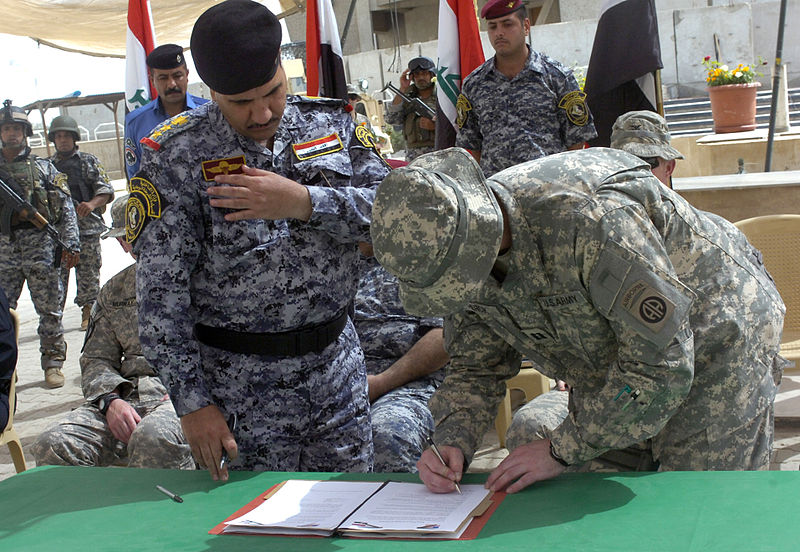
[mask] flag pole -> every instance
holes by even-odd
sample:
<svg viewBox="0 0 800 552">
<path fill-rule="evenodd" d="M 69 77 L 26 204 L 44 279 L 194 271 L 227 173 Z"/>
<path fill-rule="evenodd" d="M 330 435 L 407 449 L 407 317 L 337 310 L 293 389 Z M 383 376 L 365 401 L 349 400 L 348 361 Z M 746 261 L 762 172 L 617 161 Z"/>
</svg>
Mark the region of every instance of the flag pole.
<svg viewBox="0 0 800 552">
<path fill-rule="evenodd" d="M 661 71 L 660 69 L 656 69 L 653 73 L 655 90 L 656 108 L 657 112 L 663 117 L 665 117 L 664 102 L 662 90 Z"/>
<path fill-rule="evenodd" d="M 771 172 L 772 153 L 775 130 L 775 121 L 778 103 L 781 74 L 783 43 L 787 4 L 786 0 L 781 0 L 777 41 L 775 62 L 773 79 L 771 104 L 768 137 L 766 148 L 766 152 L 764 172 Z"/>
</svg>

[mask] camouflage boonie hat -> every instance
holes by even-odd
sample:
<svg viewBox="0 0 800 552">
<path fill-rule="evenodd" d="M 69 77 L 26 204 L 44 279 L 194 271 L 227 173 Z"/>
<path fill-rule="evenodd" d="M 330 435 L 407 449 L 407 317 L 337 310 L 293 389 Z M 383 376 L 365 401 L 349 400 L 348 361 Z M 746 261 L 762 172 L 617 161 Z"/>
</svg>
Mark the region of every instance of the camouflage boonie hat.
<svg viewBox="0 0 800 552">
<path fill-rule="evenodd" d="M 110 229 L 101 234 L 101 238 L 114 237 L 125 237 L 126 217 L 126 208 L 129 196 L 128 193 L 116 199 L 112 204 L 110 211 L 112 219 L 112 225 Z"/>
<path fill-rule="evenodd" d="M 665 119 L 655 112 L 649 111 L 631 111 L 619 116 L 612 128 L 610 143 L 611 148 L 622 150 L 642 158 L 660 157 L 666 160 L 681 159 L 685 158 L 681 153 L 670 145 L 671 138 Z"/>
<path fill-rule="evenodd" d="M 501 210 L 478 165 L 465 149 L 451 148 L 422 155 L 406 166 L 392 170 L 378 187 L 374 203 L 371 233 L 375 254 L 379 262 L 399 280 L 401 298 L 406 312 L 420 316 L 441 316 L 458 311 L 473 298 L 486 280 L 497 257 L 503 230 L 503 222 Z"/>
</svg>

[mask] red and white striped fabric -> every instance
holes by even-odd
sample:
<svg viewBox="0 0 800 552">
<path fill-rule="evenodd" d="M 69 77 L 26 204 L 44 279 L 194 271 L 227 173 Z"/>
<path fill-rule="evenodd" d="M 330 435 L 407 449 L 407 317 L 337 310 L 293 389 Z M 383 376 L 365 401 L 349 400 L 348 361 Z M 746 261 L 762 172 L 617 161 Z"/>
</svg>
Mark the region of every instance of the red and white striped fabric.
<svg viewBox="0 0 800 552">
<path fill-rule="evenodd" d="M 439 7 L 438 39 L 437 89 L 436 150 L 454 146 L 456 130 L 456 102 L 461 89 L 462 80 L 485 61 L 479 33 L 477 8 L 474 0 L 440 0 Z"/>
<path fill-rule="evenodd" d="M 347 90 L 342 55 L 342 49 L 335 14 L 330 0 L 309 0 L 306 5 L 307 20 L 306 25 L 306 43 L 307 95 L 347 99 Z"/>
<path fill-rule="evenodd" d="M 126 51 L 126 80 L 125 85 L 127 110 L 131 111 L 146 104 L 157 96 L 150 84 L 146 62 L 146 57 L 155 47 L 153 24 L 149 0 L 129 0 L 128 5 Z"/>
</svg>

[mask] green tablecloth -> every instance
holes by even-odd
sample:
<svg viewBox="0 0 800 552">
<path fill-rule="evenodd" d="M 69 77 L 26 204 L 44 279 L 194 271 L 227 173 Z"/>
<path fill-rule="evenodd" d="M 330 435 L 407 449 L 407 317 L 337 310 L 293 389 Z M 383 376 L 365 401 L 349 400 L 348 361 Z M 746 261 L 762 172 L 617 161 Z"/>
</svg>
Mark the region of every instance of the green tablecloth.
<svg viewBox="0 0 800 552">
<path fill-rule="evenodd" d="M 800 472 L 679 472 L 632 474 L 572 474 L 536 484 L 504 500 L 476 540 L 425 542 L 208 535 L 210 529 L 275 483 L 288 479 L 374 479 L 417 480 L 414 475 L 278 473 L 232 472 L 231 480 L 224 484 L 212 482 L 206 472 L 104 468 L 45 467 L 33 469 L 0 482 L 0 548 L 3 552 L 32 551 L 227 551 L 250 550 L 289 551 L 392 550 L 527 551 L 535 550 L 604 551 L 725 551 L 800 550 Z M 176 503 L 154 489 L 157 483 L 183 496 L 185 503 Z M 486 475 L 468 475 L 465 482 L 482 483 Z"/>
</svg>

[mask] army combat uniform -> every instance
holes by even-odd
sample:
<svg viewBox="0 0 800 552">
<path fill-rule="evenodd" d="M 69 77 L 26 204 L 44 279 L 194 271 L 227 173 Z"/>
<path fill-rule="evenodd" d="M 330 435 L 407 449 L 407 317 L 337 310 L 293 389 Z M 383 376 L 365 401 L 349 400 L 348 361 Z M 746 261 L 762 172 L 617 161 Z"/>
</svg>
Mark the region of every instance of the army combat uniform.
<svg viewBox="0 0 800 552">
<path fill-rule="evenodd" d="M 235 433 L 240 455 L 231 465 L 234 469 L 278 470 L 365 471 L 372 467 L 372 447 L 363 353 L 346 311 L 357 287 L 358 241 L 368 241 L 373 191 L 389 169 L 373 148 L 369 130 L 355 126 L 340 101 L 289 96 L 271 150 L 235 132 L 214 102 L 167 120 L 144 141 L 142 168 L 133 182 L 128 209 L 128 239 L 136 242 L 140 331 L 144 352 L 166 383 L 179 417 L 213 404 L 228 416 L 236 412 L 239 423 Z M 308 187 L 313 211 L 308 223 L 293 219 L 225 221 L 226 209 L 211 208 L 206 192 L 216 174 L 240 171 L 243 163 L 293 179 Z M 301 331 L 321 339 L 322 350 L 299 335 Z"/>
<path fill-rule="evenodd" d="M 457 101 L 457 127 L 456 146 L 480 153 L 480 166 L 487 177 L 513 165 L 563 151 L 574 145 L 595 137 L 596 133 L 590 113 L 584 102 L 585 96 L 580 90 L 572 72 L 556 61 L 529 48 L 528 64 L 511 80 L 496 69 L 494 57 L 483 63 L 466 78 Z"/>
<path fill-rule="evenodd" d="M 374 258 L 363 258 L 362 277 L 355 300 L 354 321 L 365 357 L 367 373 L 371 375 L 380 374 L 409 351 L 418 340 L 432 329 L 441 327 L 443 321 L 439 318 L 422 318 L 410 315 L 403 310 L 396 279 L 378 264 Z M 433 431 L 433 419 L 427 404 L 445 374 L 443 369 L 392 390 L 378 398 L 370 407 L 375 458 L 375 472 L 416 472 L 416 461 L 427 446 L 426 439 Z"/>
<path fill-rule="evenodd" d="M 106 173 L 97 157 L 92 154 L 81 152 L 76 147 L 72 154 L 65 158 L 56 153 L 50 159 L 59 171 L 65 174 L 72 198 L 77 203 L 88 202 L 98 195 L 109 195 L 113 198 L 114 192 Z M 81 248 L 81 255 L 75 270 L 77 289 L 75 304 L 80 307 L 91 306 L 95 300 L 99 291 L 100 270 L 102 263 L 100 241 L 100 234 L 106 229 L 102 222 L 91 216 L 78 217 Z M 70 271 L 62 268 L 61 274 L 64 285 L 64 296 L 62 300 L 62 311 L 65 304 Z M 102 217 L 105 207 L 93 210 L 95 214 Z"/>
<path fill-rule="evenodd" d="M 433 151 L 435 147 L 435 131 L 424 129 L 419 126 L 420 117 L 414 110 L 410 103 L 403 103 L 397 106 L 387 101 L 385 122 L 402 128 L 403 135 L 406 141 L 406 161 L 411 161 L 420 155 Z M 434 86 L 432 95 L 426 98 L 420 97 L 421 101 L 436 112 L 437 107 L 436 100 L 436 90 Z M 405 95 L 412 98 L 419 97 L 419 93 L 413 83 Z"/>
<path fill-rule="evenodd" d="M 504 208 L 512 242 L 510 248 L 483 265 L 487 273 L 469 281 L 470 293 L 462 303 L 451 302 L 454 314 L 445 319 L 445 343 L 452 360 L 445 380 L 429 403 L 436 422 L 436 442 L 459 447 L 469 462 L 505 393 L 504 380 L 518 372 L 521 353 L 535 362 L 544 374 L 570 384 L 569 413 L 551 434 L 551 455 L 569 465 L 579 464 L 609 451 L 651 439 L 653 456 L 665 470 L 762 469 L 768 466 L 773 434 L 773 403 L 784 362 L 778 353 L 785 307 L 757 252 L 728 221 L 698 211 L 656 179 L 642 160 L 622 151 L 594 148 L 550 156 L 505 170 L 488 179 L 489 190 L 468 197 L 470 217 L 481 207 L 497 213 L 487 220 L 504 222 L 499 206 L 491 207 L 493 196 Z M 454 149 L 425 157 L 389 177 L 412 175 L 378 191 L 374 209 L 373 236 L 377 258 L 397 272 L 402 265 L 394 260 L 414 258 L 421 241 L 391 239 L 401 224 L 442 228 L 417 206 L 420 221 L 394 212 L 414 199 L 407 189 L 417 166 L 448 173 L 447 163 L 469 158 L 463 150 Z M 406 309 L 421 312 L 423 300 L 437 305 L 456 281 L 455 273 L 417 292 L 400 281 Z M 491 237 L 472 236 L 475 248 L 499 247 L 502 227 Z"/>
<path fill-rule="evenodd" d="M 4 228 L 7 221 L 10 233 L 0 233 L 0 284 L 6 292 L 11 308 L 16 308 L 23 284 L 27 283 L 35 309 L 39 317 L 38 332 L 42 357 L 42 368 L 54 367 L 60 368 L 66 358 L 66 344 L 63 335 L 61 297 L 63 288 L 59 274 L 60 252 L 57 245 L 47 233 L 34 227 L 32 223 L 20 221 L 0 199 Z M 79 233 L 76 213 L 70 198 L 65 176 L 57 171 L 50 161 L 31 154 L 30 148 L 26 146 L 23 152 L 11 162 L 6 162 L 0 155 L 0 168 L 8 172 L 24 192 L 25 197 L 59 232 L 62 241 L 74 252 L 79 251 Z"/>
<path fill-rule="evenodd" d="M 190 448 L 182 432 L 180 422 L 168 398 L 166 389 L 142 354 L 138 336 L 135 265 L 131 265 L 110 279 L 103 287 L 93 309 L 80 363 L 82 372 L 82 390 L 87 403 L 70 412 L 60 421 L 43 432 L 31 448 L 38 465 L 53 464 L 59 465 L 100 466 L 123 463 L 131 467 L 175 469 L 194 469 L 195 465 Z M 141 420 L 132 433 L 127 446 L 114 437 L 104 414 L 98 409 L 98 398 L 115 391 L 137 411 Z"/>
</svg>

